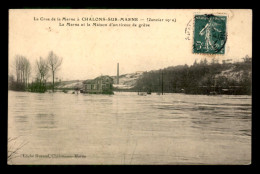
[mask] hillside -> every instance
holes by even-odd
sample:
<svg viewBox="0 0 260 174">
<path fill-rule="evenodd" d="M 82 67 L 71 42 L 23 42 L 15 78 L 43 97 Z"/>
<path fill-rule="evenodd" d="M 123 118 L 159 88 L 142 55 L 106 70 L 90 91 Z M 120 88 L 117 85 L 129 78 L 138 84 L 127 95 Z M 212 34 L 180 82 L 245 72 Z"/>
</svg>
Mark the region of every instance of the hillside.
<svg viewBox="0 0 260 174">
<path fill-rule="evenodd" d="M 114 81 L 113 87 L 117 89 L 129 89 L 134 88 L 139 77 L 140 78 L 142 76 L 143 72 L 135 72 L 137 73 L 124 74 L 119 76 L 119 84 L 116 84 L 117 78 L 116 76 L 112 76 L 112 77 Z"/>
<path fill-rule="evenodd" d="M 200 63 L 194 62 L 194 64 L 190 66 L 186 65 L 181 65 L 168 67 L 160 70 L 155 70 L 147 72 L 138 72 L 120 75 L 119 78 L 119 84 L 116 84 L 116 76 L 110 76 L 113 78 L 114 82 L 113 86 L 115 90 L 119 90 L 146 91 L 158 92 L 162 91 L 162 87 L 164 92 L 176 93 L 199 94 L 208 94 L 212 91 L 215 91 L 220 94 L 235 94 L 240 95 L 244 94 L 251 95 L 252 77 L 252 62 L 250 58 L 246 58 L 243 62 L 227 63 L 223 63 L 213 62 L 209 63 L 205 60 L 201 60 Z M 83 80 L 74 80 L 72 81 L 65 81 L 57 83 L 57 89 L 65 89 L 84 88 Z"/>
<path fill-rule="evenodd" d="M 114 82 L 113 87 L 116 89 L 129 89 L 133 88 L 136 84 L 137 80 L 142 74 L 144 72 L 135 72 L 137 73 L 124 74 L 119 76 L 119 84 L 115 84 L 116 82 L 116 76 L 110 76 L 113 78 Z M 84 86 L 83 82 L 86 80 L 73 80 L 71 81 L 62 81 L 57 83 L 56 88 L 59 89 L 73 89 L 77 87 L 78 88 L 83 88 Z"/>
<path fill-rule="evenodd" d="M 56 88 L 59 89 L 70 89 L 79 88 L 83 88 L 83 80 L 72 80 L 70 81 L 65 81 L 57 82 Z"/>
<path fill-rule="evenodd" d="M 157 70 L 144 73 L 142 77 L 138 79 L 136 84 L 135 89 L 139 91 L 147 91 L 158 92 L 163 90 L 165 92 L 172 92 L 176 93 L 183 92 L 189 94 L 208 94 L 214 91 L 220 94 L 233 94 L 240 95 L 244 94 L 251 95 L 252 77 L 252 62 L 250 58 L 246 58 L 243 62 L 227 63 L 222 63 L 214 62 L 209 63 L 205 60 L 198 63 L 194 62 L 194 64 L 190 66 L 186 65 L 180 65 L 166 68 L 161 70 Z"/>
</svg>

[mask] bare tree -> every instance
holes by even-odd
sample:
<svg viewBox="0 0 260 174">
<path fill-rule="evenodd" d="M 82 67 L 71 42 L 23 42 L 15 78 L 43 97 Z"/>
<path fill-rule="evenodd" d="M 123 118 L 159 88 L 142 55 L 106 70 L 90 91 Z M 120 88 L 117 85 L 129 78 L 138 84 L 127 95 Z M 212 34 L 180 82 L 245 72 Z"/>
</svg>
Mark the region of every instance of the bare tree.
<svg viewBox="0 0 260 174">
<path fill-rule="evenodd" d="M 27 88 L 28 86 L 29 80 L 31 73 L 31 67 L 30 62 L 26 59 L 25 58 L 24 67 L 24 81 L 26 85 Z"/>
<path fill-rule="evenodd" d="M 29 60 L 25 57 L 20 55 L 16 55 L 15 58 L 14 65 L 16 73 L 16 82 L 25 86 L 26 88 L 28 85 L 28 80 L 30 76 L 31 72 L 31 66 Z"/>
<path fill-rule="evenodd" d="M 44 60 L 41 56 L 39 60 L 36 60 L 37 70 L 37 75 L 40 82 L 40 87 L 41 85 L 41 84 L 46 82 L 48 71 L 47 61 L 45 60 Z"/>
<path fill-rule="evenodd" d="M 15 66 L 16 75 L 16 79 L 17 83 L 21 82 L 21 72 L 22 68 L 21 64 L 22 56 L 18 55 L 16 55 L 15 58 L 14 66 Z"/>
<path fill-rule="evenodd" d="M 53 80 L 52 88 L 53 92 L 54 90 L 54 80 L 56 72 L 58 71 L 60 66 L 61 66 L 62 62 L 63 59 L 58 57 L 57 55 L 52 52 L 54 51 L 50 51 L 50 52 L 47 59 L 48 68 L 49 68 L 52 74 L 52 82 Z"/>
<path fill-rule="evenodd" d="M 17 145 L 17 141 L 20 136 L 12 138 L 8 138 L 8 152 L 7 161 L 10 162 L 11 162 L 13 158 L 15 158 L 19 157 L 19 152 L 23 147 L 29 143 L 30 142 L 23 142 Z"/>
</svg>

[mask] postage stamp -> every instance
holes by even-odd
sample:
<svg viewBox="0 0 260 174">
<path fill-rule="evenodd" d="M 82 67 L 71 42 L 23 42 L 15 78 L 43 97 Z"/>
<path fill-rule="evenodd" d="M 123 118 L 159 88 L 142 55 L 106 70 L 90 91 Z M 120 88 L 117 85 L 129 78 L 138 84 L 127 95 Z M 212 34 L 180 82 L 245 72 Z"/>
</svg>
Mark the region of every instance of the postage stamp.
<svg viewBox="0 0 260 174">
<path fill-rule="evenodd" d="M 225 54 L 225 46 L 227 38 L 226 27 L 227 16 L 216 16 L 212 14 L 206 14 L 202 15 L 195 15 L 194 20 L 194 38 L 193 49 L 193 53 L 212 54 Z"/>
</svg>

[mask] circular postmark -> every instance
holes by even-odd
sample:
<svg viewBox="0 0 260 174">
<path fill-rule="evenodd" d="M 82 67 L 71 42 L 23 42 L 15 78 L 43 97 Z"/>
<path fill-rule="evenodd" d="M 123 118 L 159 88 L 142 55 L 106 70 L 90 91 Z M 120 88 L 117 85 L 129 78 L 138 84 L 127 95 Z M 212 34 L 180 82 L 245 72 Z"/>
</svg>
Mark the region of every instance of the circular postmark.
<svg viewBox="0 0 260 174">
<path fill-rule="evenodd" d="M 191 40 L 190 36 L 191 38 L 191 35 L 192 21 L 191 23 L 192 20 L 193 19 L 189 20 L 189 21 L 186 26 L 185 29 L 185 39 L 187 40 Z"/>
</svg>

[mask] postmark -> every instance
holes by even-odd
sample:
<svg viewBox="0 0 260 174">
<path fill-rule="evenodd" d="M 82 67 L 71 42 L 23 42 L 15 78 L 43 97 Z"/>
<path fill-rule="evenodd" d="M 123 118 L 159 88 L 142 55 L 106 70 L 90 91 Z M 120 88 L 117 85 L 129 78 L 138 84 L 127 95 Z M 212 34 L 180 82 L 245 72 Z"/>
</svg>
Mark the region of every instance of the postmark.
<svg viewBox="0 0 260 174">
<path fill-rule="evenodd" d="M 192 22 L 192 19 L 190 20 L 189 21 L 186 26 L 185 31 L 185 35 L 186 35 L 185 39 L 187 40 L 191 40 L 190 36 L 191 37 Z"/>
<path fill-rule="evenodd" d="M 226 26 L 227 20 L 227 16 L 221 15 L 222 16 L 218 16 L 211 14 L 205 14 L 203 15 L 195 15 L 194 18 L 194 30 L 193 41 L 194 39 L 193 46 L 193 53 L 206 54 L 225 54 L 225 46 L 227 38 Z"/>
</svg>

